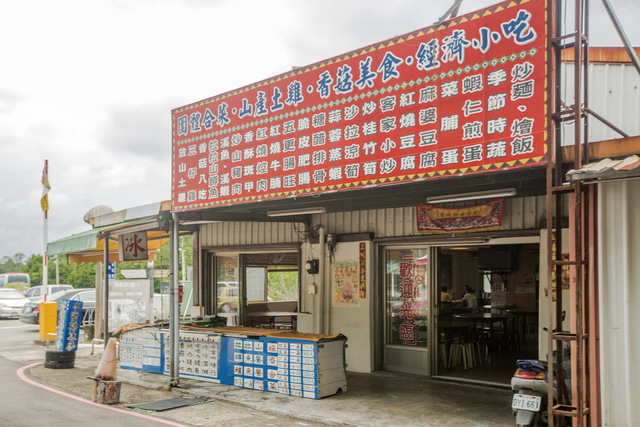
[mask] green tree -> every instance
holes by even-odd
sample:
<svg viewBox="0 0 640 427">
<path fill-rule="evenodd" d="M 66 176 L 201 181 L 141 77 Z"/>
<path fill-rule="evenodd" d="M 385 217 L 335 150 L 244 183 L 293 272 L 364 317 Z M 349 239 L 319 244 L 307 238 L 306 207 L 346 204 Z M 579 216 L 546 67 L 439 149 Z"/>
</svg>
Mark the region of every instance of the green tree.
<svg viewBox="0 0 640 427">
<path fill-rule="evenodd" d="M 66 256 L 61 256 L 57 261 L 59 283 L 72 285 L 76 288 L 95 288 L 96 276 L 96 265 L 92 263 L 70 264 Z M 21 253 L 17 253 L 11 257 L 7 256 L 0 258 L 0 273 L 9 272 L 22 272 L 30 274 L 31 286 L 37 286 L 42 285 L 42 273 L 43 269 L 42 262 L 43 257 L 39 254 L 34 254 L 29 257 Z M 192 267 L 192 235 L 179 237 L 179 244 L 180 250 L 178 263 L 180 271 L 179 276 L 182 281 L 182 269 Z M 168 243 L 159 248 L 153 268 L 157 270 L 170 270 L 169 244 Z M 124 269 L 147 269 L 147 261 L 138 262 L 116 262 L 116 279 L 123 279 L 124 277 L 120 272 Z M 48 267 L 48 284 L 56 284 L 56 259 L 50 257 Z M 164 278 L 156 278 L 154 288 L 159 292 L 162 280 L 169 280 Z"/>
<path fill-rule="evenodd" d="M 23 272 L 30 274 L 31 285 L 32 287 L 42 285 L 42 270 L 43 272 L 42 262 L 43 258 L 42 255 L 33 254 L 26 262 Z M 55 270 L 53 273 L 55 280 Z M 48 275 L 50 278 L 51 276 L 49 273 Z"/>
<path fill-rule="evenodd" d="M 179 252 L 179 258 L 178 262 L 179 270 L 179 280 L 182 281 L 182 269 L 192 267 L 192 236 L 189 235 L 179 237 L 179 249 L 183 250 Z M 167 243 L 160 247 L 153 265 L 155 270 L 163 270 L 170 271 L 170 245 L 168 241 Z M 170 280 L 167 277 L 157 277 L 154 281 L 154 287 L 156 292 L 160 292 L 161 282 Z M 184 263 L 182 263 L 182 257 L 184 253 Z"/>
<path fill-rule="evenodd" d="M 13 272 L 23 272 L 25 265 L 26 256 L 22 253 L 16 253 L 11 257 L 5 256 L 0 259 L 0 273 Z"/>
<path fill-rule="evenodd" d="M 77 288 L 94 288 L 96 283 L 96 265 L 93 263 L 69 264 L 65 264 L 69 267 L 67 276 L 65 274 L 65 281 L 62 280 L 62 273 L 60 279 L 61 283 L 69 284 Z"/>
<path fill-rule="evenodd" d="M 294 300 L 298 299 L 298 271 L 270 271 L 268 274 L 268 297 L 273 301 Z"/>
</svg>

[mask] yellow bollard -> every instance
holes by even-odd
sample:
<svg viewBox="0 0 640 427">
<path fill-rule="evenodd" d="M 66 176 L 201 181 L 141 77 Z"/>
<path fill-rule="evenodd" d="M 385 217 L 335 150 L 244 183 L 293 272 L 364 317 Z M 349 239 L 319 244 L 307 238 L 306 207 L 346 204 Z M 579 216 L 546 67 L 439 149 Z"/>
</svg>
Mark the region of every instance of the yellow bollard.
<svg viewBox="0 0 640 427">
<path fill-rule="evenodd" d="M 39 336 L 41 341 L 45 341 L 49 339 L 49 338 L 54 339 L 53 336 L 47 336 L 47 334 L 55 334 L 57 327 L 57 302 L 41 302 L 39 308 L 40 308 L 39 317 Z"/>
</svg>

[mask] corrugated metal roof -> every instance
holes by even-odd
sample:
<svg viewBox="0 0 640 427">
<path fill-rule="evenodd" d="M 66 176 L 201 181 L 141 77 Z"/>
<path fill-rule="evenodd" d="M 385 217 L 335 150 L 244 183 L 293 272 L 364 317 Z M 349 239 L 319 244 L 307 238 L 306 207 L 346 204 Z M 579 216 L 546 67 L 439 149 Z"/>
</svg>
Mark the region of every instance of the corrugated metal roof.
<svg viewBox="0 0 640 427">
<path fill-rule="evenodd" d="M 592 63 L 631 63 L 631 58 L 624 47 L 589 47 L 589 61 Z M 574 49 L 564 49 L 561 54 L 561 58 L 563 62 L 574 61 Z M 640 47 L 634 47 L 636 55 L 640 56 Z"/>
<path fill-rule="evenodd" d="M 158 216 L 151 216 L 149 217 L 98 227 L 60 239 L 47 243 L 47 255 L 68 255 L 69 262 L 73 263 L 88 262 L 99 262 L 103 260 L 104 243 L 104 239 L 101 234 L 109 231 L 113 236 L 131 232 L 134 227 L 140 231 L 147 230 L 148 238 L 148 245 L 150 260 L 155 258 L 155 251 L 161 246 L 169 240 L 169 234 L 165 231 L 158 231 Z M 110 261 L 118 261 L 118 242 L 113 241 L 109 245 L 111 250 L 109 256 Z"/>
<path fill-rule="evenodd" d="M 634 154 L 623 159 L 612 159 L 608 158 L 595 162 L 584 165 L 580 169 L 567 171 L 567 177 L 570 181 L 574 181 L 590 179 L 598 179 L 602 180 L 628 178 L 636 176 L 640 176 L 640 157 Z"/>
<path fill-rule="evenodd" d="M 634 66 L 629 64 L 597 63 L 591 63 L 588 68 L 589 76 L 589 87 L 587 103 L 588 107 L 596 113 L 630 136 L 640 134 L 640 81 L 640 76 Z M 599 141 L 623 137 L 621 135 L 594 117 L 589 117 L 587 141 Z M 574 65 L 566 62 L 562 67 L 562 82 L 563 92 L 561 96 L 563 102 L 567 105 L 572 105 L 576 102 L 573 91 L 574 85 Z M 563 145 L 572 145 L 574 138 L 574 126 L 572 121 L 568 121 L 561 124 Z"/>
</svg>

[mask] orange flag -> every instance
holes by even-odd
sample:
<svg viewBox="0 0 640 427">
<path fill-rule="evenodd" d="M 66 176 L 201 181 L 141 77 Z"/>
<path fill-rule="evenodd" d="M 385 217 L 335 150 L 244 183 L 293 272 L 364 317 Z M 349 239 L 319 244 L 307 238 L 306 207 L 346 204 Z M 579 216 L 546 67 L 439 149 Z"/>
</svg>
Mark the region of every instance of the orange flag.
<svg viewBox="0 0 640 427">
<path fill-rule="evenodd" d="M 48 194 L 51 188 L 48 177 L 48 161 L 45 160 L 45 165 L 44 167 L 41 181 L 43 185 L 43 191 L 41 199 L 41 205 L 42 211 L 49 211 Z"/>
</svg>

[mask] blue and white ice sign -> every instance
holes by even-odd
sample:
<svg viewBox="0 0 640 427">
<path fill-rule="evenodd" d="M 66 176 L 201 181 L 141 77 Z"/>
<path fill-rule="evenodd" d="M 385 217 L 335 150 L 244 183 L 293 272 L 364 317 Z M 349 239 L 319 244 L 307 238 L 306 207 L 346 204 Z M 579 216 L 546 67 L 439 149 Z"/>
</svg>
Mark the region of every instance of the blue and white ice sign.
<svg viewBox="0 0 640 427">
<path fill-rule="evenodd" d="M 115 263 L 108 263 L 108 278 L 111 279 L 115 279 L 116 275 L 116 267 Z"/>
</svg>

